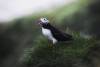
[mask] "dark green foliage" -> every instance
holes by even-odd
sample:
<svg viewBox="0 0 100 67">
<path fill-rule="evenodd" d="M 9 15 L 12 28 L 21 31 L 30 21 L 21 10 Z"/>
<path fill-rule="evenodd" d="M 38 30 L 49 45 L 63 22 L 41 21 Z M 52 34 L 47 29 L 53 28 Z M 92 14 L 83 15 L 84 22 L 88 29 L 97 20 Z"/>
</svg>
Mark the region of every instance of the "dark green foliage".
<svg viewBox="0 0 100 67">
<path fill-rule="evenodd" d="M 87 39 L 83 39 L 85 38 L 80 37 L 79 33 L 74 33 L 73 36 L 74 36 L 74 40 L 72 42 L 66 43 L 59 43 L 55 45 L 52 44 L 47 41 L 46 40 L 46 39 L 41 36 L 40 35 L 36 41 L 35 40 L 35 45 L 31 48 L 25 50 L 25 52 L 23 60 L 23 64 L 24 64 L 28 67 L 32 67 L 30 66 L 35 67 L 60 67 L 73 66 L 75 63 L 76 61 L 76 63 L 80 61 L 81 63 L 83 59 L 84 61 L 84 57 L 87 56 L 88 52 L 89 52 L 90 48 L 94 46 L 95 45 L 90 43 L 92 42 L 93 44 L 93 40 Z"/>
</svg>

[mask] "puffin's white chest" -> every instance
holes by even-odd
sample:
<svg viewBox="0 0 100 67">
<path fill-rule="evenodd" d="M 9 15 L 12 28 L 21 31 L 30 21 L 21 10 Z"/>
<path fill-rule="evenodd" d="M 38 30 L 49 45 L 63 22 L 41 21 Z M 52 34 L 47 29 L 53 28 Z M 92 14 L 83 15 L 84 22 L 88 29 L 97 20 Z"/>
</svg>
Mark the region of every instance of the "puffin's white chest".
<svg viewBox="0 0 100 67">
<path fill-rule="evenodd" d="M 51 31 L 48 29 L 42 28 L 42 31 L 43 35 L 50 39 L 54 38 L 52 36 L 52 35 Z"/>
<path fill-rule="evenodd" d="M 53 36 L 50 30 L 48 29 L 46 29 L 42 27 L 42 32 L 44 36 L 53 41 L 53 43 L 56 43 L 57 41 Z"/>
</svg>

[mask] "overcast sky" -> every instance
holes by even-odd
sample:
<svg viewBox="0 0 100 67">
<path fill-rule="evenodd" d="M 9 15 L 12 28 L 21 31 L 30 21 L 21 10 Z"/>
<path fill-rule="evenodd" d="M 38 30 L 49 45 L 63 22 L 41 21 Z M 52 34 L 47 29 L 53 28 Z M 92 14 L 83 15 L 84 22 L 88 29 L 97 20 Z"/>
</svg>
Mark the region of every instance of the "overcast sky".
<svg viewBox="0 0 100 67">
<path fill-rule="evenodd" d="M 58 6 L 65 5 L 63 4 L 68 4 L 73 2 L 76 0 L 0 0 L 0 21 L 8 21 L 19 17 L 28 15 L 34 13 L 38 11 L 45 10 L 49 9 L 53 7 L 54 8 Z"/>
</svg>

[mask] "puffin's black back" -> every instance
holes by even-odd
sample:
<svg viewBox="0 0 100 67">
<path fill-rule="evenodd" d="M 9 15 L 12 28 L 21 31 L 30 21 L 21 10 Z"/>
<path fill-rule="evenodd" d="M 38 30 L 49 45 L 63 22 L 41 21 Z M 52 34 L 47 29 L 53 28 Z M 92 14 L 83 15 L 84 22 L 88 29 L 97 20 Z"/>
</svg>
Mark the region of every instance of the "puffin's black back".
<svg viewBox="0 0 100 67">
<path fill-rule="evenodd" d="M 44 24 L 41 26 L 47 29 L 50 29 L 52 33 L 53 37 L 59 41 L 67 41 L 72 40 L 72 36 L 68 34 L 62 32 L 57 29 L 48 23 L 49 24 Z"/>
</svg>

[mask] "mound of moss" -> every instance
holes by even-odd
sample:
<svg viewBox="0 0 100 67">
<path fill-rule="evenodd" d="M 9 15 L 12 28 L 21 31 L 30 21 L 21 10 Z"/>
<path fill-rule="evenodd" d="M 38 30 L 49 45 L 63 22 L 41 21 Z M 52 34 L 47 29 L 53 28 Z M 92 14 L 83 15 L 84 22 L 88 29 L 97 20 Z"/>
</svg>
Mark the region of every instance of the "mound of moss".
<svg viewBox="0 0 100 67">
<path fill-rule="evenodd" d="M 74 36 L 74 40 L 72 42 L 66 43 L 59 43 L 55 45 L 53 45 L 47 41 L 46 40 L 44 37 L 40 36 L 38 36 L 38 37 L 35 41 L 33 47 L 31 48 L 26 49 L 24 55 L 22 59 L 23 64 L 28 67 L 32 67 L 30 66 L 35 67 L 65 67 L 69 66 L 68 67 L 70 66 L 77 67 L 77 65 L 79 66 L 80 64 L 84 67 L 85 63 L 86 65 L 85 58 L 88 54 L 88 53 L 90 50 L 94 45 L 93 43 L 96 42 L 92 39 L 86 39 L 82 37 L 78 34 L 75 33 L 73 36 Z"/>
</svg>

